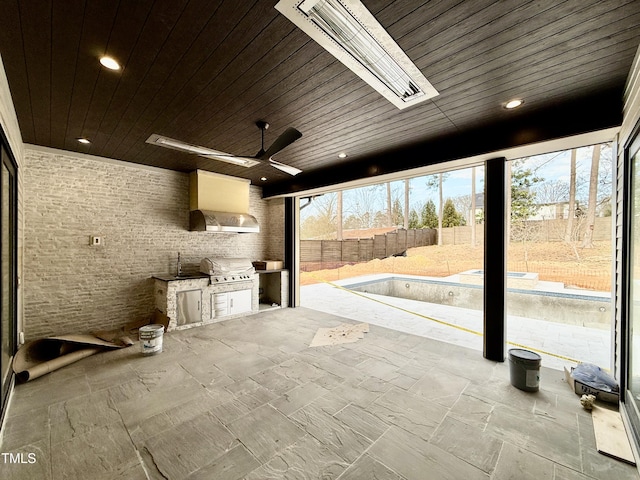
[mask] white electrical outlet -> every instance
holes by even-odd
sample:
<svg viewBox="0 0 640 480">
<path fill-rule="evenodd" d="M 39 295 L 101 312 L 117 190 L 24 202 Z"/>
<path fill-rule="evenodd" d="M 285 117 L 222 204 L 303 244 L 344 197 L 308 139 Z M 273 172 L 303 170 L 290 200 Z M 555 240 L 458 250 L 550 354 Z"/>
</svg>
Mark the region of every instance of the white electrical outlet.
<svg viewBox="0 0 640 480">
<path fill-rule="evenodd" d="M 102 245 L 102 237 L 94 236 L 92 236 L 90 241 L 92 246 L 98 246 Z"/>
</svg>

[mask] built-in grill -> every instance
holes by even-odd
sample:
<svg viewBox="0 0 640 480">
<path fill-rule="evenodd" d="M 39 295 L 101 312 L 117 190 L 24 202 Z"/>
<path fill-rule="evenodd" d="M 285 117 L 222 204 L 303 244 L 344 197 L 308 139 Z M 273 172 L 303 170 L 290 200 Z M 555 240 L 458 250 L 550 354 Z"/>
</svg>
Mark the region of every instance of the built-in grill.
<svg viewBox="0 0 640 480">
<path fill-rule="evenodd" d="M 238 282 L 252 280 L 255 275 L 255 269 L 249 259 L 243 258 L 204 258 L 200 264 L 200 272 L 209 275 L 211 280 L 211 284 Z"/>
<path fill-rule="evenodd" d="M 229 316 L 258 310 L 258 298 L 259 278 L 250 260 L 245 258 L 230 258 L 210 257 L 202 259 L 200 266 L 200 272 L 210 276 L 210 285 L 207 290 L 210 294 L 210 311 L 211 319 L 219 320 Z"/>
</svg>

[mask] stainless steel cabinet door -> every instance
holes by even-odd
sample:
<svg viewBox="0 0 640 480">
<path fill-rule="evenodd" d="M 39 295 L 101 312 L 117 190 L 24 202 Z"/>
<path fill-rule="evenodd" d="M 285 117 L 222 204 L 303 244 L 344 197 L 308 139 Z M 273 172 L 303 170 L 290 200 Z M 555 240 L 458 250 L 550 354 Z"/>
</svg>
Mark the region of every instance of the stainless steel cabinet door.
<svg viewBox="0 0 640 480">
<path fill-rule="evenodd" d="M 194 323 L 198 323 L 202 321 L 202 311 L 201 307 L 202 303 L 202 290 L 198 289 L 199 290 L 194 290 L 177 292 L 177 326 Z"/>
</svg>

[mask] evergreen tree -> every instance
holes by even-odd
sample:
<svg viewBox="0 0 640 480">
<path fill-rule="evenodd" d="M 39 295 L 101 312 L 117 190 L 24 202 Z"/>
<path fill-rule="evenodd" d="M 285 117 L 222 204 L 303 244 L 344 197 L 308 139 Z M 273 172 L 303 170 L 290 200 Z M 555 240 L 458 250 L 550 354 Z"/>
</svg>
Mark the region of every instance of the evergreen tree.
<svg viewBox="0 0 640 480">
<path fill-rule="evenodd" d="M 511 219 L 512 223 L 522 222 L 526 220 L 537 213 L 538 207 L 536 204 L 536 192 L 532 189 L 533 185 L 543 180 L 535 176 L 531 169 L 524 168 L 520 162 L 515 161 L 511 177 Z"/>
<path fill-rule="evenodd" d="M 409 219 L 408 228 L 411 229 L 416 229 L 421 228 L 421 224 L 419 215 L 415 209 L 411 209 L 410 213 L 409 214 Z"/>
<path fill-rule="evenodd" d="M 421 215 L 421 228 L 438 228 L 438 216 L 436 210 L 435 204 L 432 200 L 428 200 L 425 204 L 422 210 Z"/>
<path fill-rule="evenodd" d="M 526 221 L 531 217 L 536 214 L 539 208 L 536 199 L 536 194 L 533 188 L 535 184 L 545 179 L 536 176 L 532 170 L 524 167 L 524 161 L 519 161 L 514 161 L 511 173 L 511 187 L 510 192 L 511 196 L 510 209 L 510 239 L 527 243 L 535 239 L 539 232 L 539 225 L 533 222 Z M 528 259 L 528 251 L 525 247 L 525 263 Z"/>
<path fill-rule="evenodd" d="M 392 225 L 398 226 L 402 226 L 404 223 L 404 217 L 402 205 L 399 199 L 397 198 L 393 201 L 392 208 Z"/>
<path fill-rule="evenodd" d="M 457 226 L 464 225 L 465 223 L 463 216 L 456 210 L 453 202 L 450 198 L 445 201 L 443 208 L 443 217 L 442 224 L 444 228 Z"/>
<path fill-rule="evenodd" d="M 358 229 L 362 228 L 361 222 L 360 221 L 355 215 L 351 214 L 352 215 L 347 216 L 343 223 L 343 228 L 346 229 Z"/>
<path fill-rule="evenodd" d="M 373 222 L 373 227 L 376 228 L 387 227 L 388 225 L 388 217 L 387 212 L 379 211 L 378 210 L 375 214 Z"/>
</svg>

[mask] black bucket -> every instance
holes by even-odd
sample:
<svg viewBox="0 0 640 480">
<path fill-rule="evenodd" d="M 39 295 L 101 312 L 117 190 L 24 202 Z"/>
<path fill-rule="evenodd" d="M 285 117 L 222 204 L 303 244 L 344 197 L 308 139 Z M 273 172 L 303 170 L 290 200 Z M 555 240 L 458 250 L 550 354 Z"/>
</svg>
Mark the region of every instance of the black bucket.
<svg viewBox="0 0 640 480">
<path fill-rule="evenodd" d="M 539 390 L 540 374 L 541 356 L 533 352 L 522 349 L 510 349 L 508 353 L 510 368 L 510 376 L 512 385 L 521 390 L 529 392 L 534 392 Z"/>
</svg>

